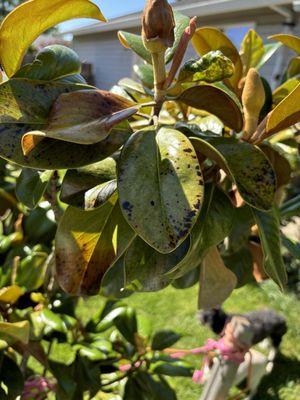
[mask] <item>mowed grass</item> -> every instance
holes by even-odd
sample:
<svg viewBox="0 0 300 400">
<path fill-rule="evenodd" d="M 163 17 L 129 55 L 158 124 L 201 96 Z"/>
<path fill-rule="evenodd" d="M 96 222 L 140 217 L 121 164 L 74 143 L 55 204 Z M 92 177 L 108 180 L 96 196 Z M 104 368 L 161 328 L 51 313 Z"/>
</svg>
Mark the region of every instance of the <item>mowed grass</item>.
<svg viewBox="0 0 300 400">
<path fill-rule="evenodd" d="M 300 400 L 300 303 L 292 294 L 282 294 L 273 283 L 267 282 L 260 287 L 253 285 L 236 290 L 226 302 L 224 308 L 229 312 L 242 313 L 253 310 L 270 307 L 285 315 L 288 322 L 289 329 L 284 338 L 281 349 L 282 354 L 278 356 L 273 372 L 263 380 L 255 400 Z M 137 313 L 148 317 L 152 323 L 153 331 L 163 329 L 172 329 L 182 334 L 182 338 L 176 346 L 187 349 L 200 346 L 209 338 L 213 336 L 209 330 L 199 325 L 197 317 L 197 287 L 185 290 L 178 290 L 171 287 L 157 293 L 150 293 L 136 294 L 125 300 L 127 304 L 135 308 Z M 201 392 L 201 387 L 195 384 L 188 378 L 177 378 L 171 380 L 171 384 L 176 390 L 179 400 L 198 400 Z M 91 316 L 103 304 L 103 300 L 95 297 L 80 305 L 80 315 Z M 201 359 L 194 357 L 189 359 L 197 369 L 200 365 Z"/>
</svg>

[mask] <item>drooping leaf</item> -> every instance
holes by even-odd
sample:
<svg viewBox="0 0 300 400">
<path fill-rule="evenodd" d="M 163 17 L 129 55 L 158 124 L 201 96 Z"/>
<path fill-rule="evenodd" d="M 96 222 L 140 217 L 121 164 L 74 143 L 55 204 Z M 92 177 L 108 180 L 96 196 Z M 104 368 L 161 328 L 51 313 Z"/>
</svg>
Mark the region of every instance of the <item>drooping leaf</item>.
<svg viewBox="0 0 300 400">
<path fill-rule="evenodd" d="M 89 199 L 88 192 L 99 185 L 112 182 L 116 177 L 116 162 L 114 158 L 109 157 L 101 161 L 82 168 L 68 170 L 63 180 L 60 197 L 61 201 L 73 206 L 82 208 L 86 208 L 86 201 Z"/>
<path fill-rule="evenodd" d="M 116 261 L 107 271 L 104 275 L 101 284 L 101 290 L 100 294 L 106 297 L 119 299 L 124 298 L 129 296 L 133 293 L 130 289 L 125 289 L 125 269 L 124 256 Z"/>
<path fill-rule="evenodd" d="M 268 276 L 277 283 L 280 288 L 284 289 L 287 279 L 286 268 L 284 264 L 281 252 L 280 230 L 279 225 L 279 217 L 278 210 L 274 208 L 268 212 L 263 212 L 253 209 L 254 218 L 258 227 L 260 239 L 264 255 L 264 269 Z"/>
<path fill-rule="evenodd" d="M 202 203 L 203 193 L 203 178 L 195 152 L 189 140 L 181 132 L 171 129 L 163 128 L 156 132 L 154 128 L 150 128 L 136 132 L 125 145 L 122 151 L 118 165 L 118 185 L 121 207 L 125 217 L 134 230 L 152 247 L 162 253 L 169 253 L 178 247 L 185 239 L 196 221 Z"/>
<path fill-rule="evenodd" d="M 170 279 L 165 274 L 175 267 L 183 258 L 187 253 L 189 246 L 189 240 L 184 241 L 175 251 L 169 254 L 162 254 L 156 251 L 140 238 L 138 236 L 133 242 L 127 251 L 125 257 L 125 280 L 126 288 L 129 289 L 144 292 L 158 291 L 166 287 L 170 284 Z"/>
<path fill-rule="evenodd" d="M 290 163 L 284 155 L 284 152 L 277 146 L 268 144 L 264 144 L 260 146 L 260 147 L 269 160 L 276 174 L 277 189 L 278 188 L 285 185 L 289 183 L 290 181 L 292 171 Z"/>
<path fill-rule="evenodd" d="M 81 71 L 81 63 L 77 54 L 71 49 L 65 46 L 59 45 L 52 45 L 46 47 L 39 51 L 32 63 L 24 66 L 15 73 L 14 78 L 25 78 L 35 80 L 39 80 L 48 81 L 72 75 L 79 74 Z"/>
<path fill-rule="evenodd" d="M 190 245 L 188 253 L 182 261 L 170 272 L 170 276 L 177 279 L 183 276 L 200 265 L 203 258 L 210 247 L 215 246 L 222 242 L 229 234 L 232 228 L 234 219 L 234 209 L 230 200 L 223 191 L 214 186 L 210 185 L 205 188 L 205 196 L 204 203 L 199 216 L 195 225 L 191 231 L 190 238 Z"/>
<path fill-rule="evenodd" d="M 250 68 L 256 68 L 259 63 L 264 55 L 265 51 L 263 41 L 259 34 L 252 29 L 250 29 L 245 36 L 242 42 L 241 47 L 241 60 L 242 58 L 244 76 L 246 75 Z"/>
<path fill-rule="evenodd" d="M 205 84 L 193 87 L 192 87 L 182 92 L 177 99 L 178 100 L 189 106 L 206 111 L 217 116 L 225 125 L 237 132 L 241 131 L 243 127 L 243 118 L 240 106 L 234 98 L 226 91 L 221 87 Z"/>
<path fill-rule="evenodd" d="M 204 155 L 215 162 L 219 167 L 223 169 L 236 184 L 239 192 L 245 202 L 256 208 L 263 210 L 267 210 L 271 208 L 274 200 L 276 185 L 276 178 L 275 173 L 269 161 L 261 150 L 257 147 L 245 142 L 240 142 L 234 138 L 210 138 L 205 141 L 199 138 L 194 138 L 192 142 L 195 148 L 200 154 Z"/>
<path fill-rule="evenodd" d="M 21 202 L 26 206 L 31 209 L 35 208 L 38 204 L 44 194 L 50 179 L 52 175 L 52 171 L 45 171 L 41 172 L 39 171 L 26 168 L 23 168 L 21 173 L 17 181 L 16 190 L 16 194 L 20 202 Z"/>
<path fill-rule="evenodd" d="M 300 81 L 300 77 L 298 76 L 297 76 L 287 80 L 281 85 L 274 90 L 273 95 L 273 102 L 276 106 L 282 101 L 299 85 Z"/>
<path fill-rule="evenodd" d="M 236 252 L 231 254 L 222 255 L 222 258 L 226 267 L 232 271 L 235 275 L 237 279 L 237 283 L 236 288 L 239 288 L 249 283 L 254 282 L 253 271 L 253 261 L 251 253 L 247 247 L 243 247 Z"/>
<path fill-rule="evenodd" d="M 233 76 L 229 80 L 229 81 L 233 88 L 237 88 L 243 72 L 243 65 L 239 54 L 237 50 L 233 44 L 227 36 L 218 29 L 211 27 L 198 28 L 192 39 L 192 43 L 197 53 L 201 56 L 211 51 L 219 50 L 227 57 L 232 61 L 235 67 L 235 72 Z"/>
<path fill-rule="evenodd" d="M 95 162 L 105 158 L 117 151 L 132 132 L 127 122 L 124 122 L 115 127 L 107 138 L 100 143 L 83 146 L 72 143 L 66 143 L 52 139 L 45 139 L 36 146 L 26 158 L 24 155 L 21 146 L 21 139 L 24 134 L 35 129 L 41 129 L 47 124 L 47 120 L 52 106 L 55 101 L 61 94 L 86 89 L 87 87 L 83 85 L 73 84 L 64 84 L 56 82 L 46 82 L 34 81 L 26 79 L 12 79 L 0 85 L 0 156 L 7 160 L 14 162 L 22 166 L 40 169 L 54 169 L 75 168 Z"/>
<path fill-rule="evenodd" d="M 300 120 L 300 108 L 299 104 L 300 90 L 300 82 L 294 90 L 277 105 L 269 115 L 267 120 L 266 131 L 266 135 L 270 136 L 274 133 L 278 132 L 291 126 L 299 122 Z"/>
<path fill-rule="evenodd" d="M 247 246 L 251 232 L 251 228 L 255 223 L 254 219 L 253 214 L 249 205 L 245 205 L 235 209 L 234 212 L 234 221 L 233 226 L 228 238 L 228 243 L 227 247 L 229 253 L 233 254 L 237 253 L 242 249 Z"/>
<path fill-rule="evenodd" d="M 151 345 L 152 350 L 163 350 L 174 345 L 181 337 L 182 336 L 173 331 L 167 330 L 163 330 L 156 332 L 155 335 L 154 334 Z"/>
<path fill-rule="evenodd" d="M 280 42 L 291 49 L 292 51 L 293 49 L 296 53 L 300 54 L 300 38 L 296 36 L 288 34 L 277 34 L 275 35 L 269 36 L 269 39 L 275 40 Z"/>
<path fill-rule="evenodd" d="M 201 268 L 197 267 L 187 273 L 181 277 L 172 281 L 172 286 L 176 288 L 177 289 L 185 289 L 189 288 L 193 286 L 197 283 L 199 282 L 200 269 Z"/>
<path fill-rule="evenodd" d="M 23 291 L 20 287 L 16 285 L 12 285 L 12 286 L 0 288 L 0 303 L 6 303 L 13 304 L 17 302 L 20 297 L 23 293 Z"/>
<path fill-rule="evenodd" d="M 28 343 L 29 339 L 30 326 L 28 321 L 22 321 L 20 322 L 11 323 L 7 322 L 0 322 L 0 338 L 1 340 L 10 341 L 20 341 L 24 343 Z"/>
<path fill-rule="evenodd" d="M 64 21 L 76 18 L 90 18 L 102 21 L 106 21 L 100 10 L 95 4 L 88 0 L 53 0 L 49 3 L 42 0 L 31 0 L 30 2 L 26 2 L 13 10 L 3 21 L 0 28 L 0 45 L 1 63 L 6 73 L 10 78 L 19 68 L 26 51 L 37 37 L 46 30 Z"/>
<path fill-rule="evenodd" d="M 42 130 L 36 130 L 26 133 L 22 138 L 22 148 L 25 155 L 28 155 L 43 139 L 48 138 L 84 145 L 94 144 L 104 140 L 109 134 L 114 126 L 127 119 L 138 111 L 134 104 L 126 99 L 106 91 L 96 90 L 82 90 L 77 92 L 61 94 L 53 105 L 46 127 Z"/>
<path fill-rule="evenodd" d="M 118 204 L 116 194 L 105 203 L 100 207 L 93 210 L 85 211 L 70 207 L 66 211 L 59 225 L 56 237 L 56 264 L 57 278 L 60 285 L 65 291 L 71 294 L 98 294 L 103 276 L 108 269 L 122 255 L 133 239 L 135 235 L 124 219 Z"/>
<path fill-rule="evenodd" d="M 237 279 L 234 273 L 226 267 L 221 257 L 217 247 L 212 247 L 203 260 L 200 273 L 200 284 L 198 305 L 199 309 L 210 309 L 221 305 L 230 295 L 237 285 Z"/>
<path fill-rule="evenodd" d="M 198 60 L 191 60 L 186 62 L 181 69 L 179 75 L 178 80 L 180 83 L 185 82 L 195 82 L 202 81 L 210 83 L 221 81 L 232 76 L 234 72 L 234 66 L 231 60 L 225 56 L 219 51 L 213 51 L 206 54 Z"/>
</svg>

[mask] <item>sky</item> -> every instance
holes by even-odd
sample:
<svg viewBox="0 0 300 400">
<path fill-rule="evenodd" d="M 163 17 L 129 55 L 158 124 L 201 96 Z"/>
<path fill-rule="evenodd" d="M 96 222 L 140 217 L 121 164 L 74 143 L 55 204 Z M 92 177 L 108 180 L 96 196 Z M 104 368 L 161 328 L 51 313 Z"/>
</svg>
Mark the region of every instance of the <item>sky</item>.
<svg viewBox="0 0 300 400">
<path fill-rule="evenodd" d="M 115 18 L 116 17 L 127 14 L 139 11 L 143 9 L 146 0 L 93 0 L 93 2 L 99 6 L 102 12 L 107 19 Z M 69 21 L 60 25 L 60 29 L 63 31 L 67 31 L 96 22 L 95 20 L 82 19 L 80 20 L 75 20 Z M 171 0 L 170 3 L 174 2 L 174 0 Z"/>
</svg>

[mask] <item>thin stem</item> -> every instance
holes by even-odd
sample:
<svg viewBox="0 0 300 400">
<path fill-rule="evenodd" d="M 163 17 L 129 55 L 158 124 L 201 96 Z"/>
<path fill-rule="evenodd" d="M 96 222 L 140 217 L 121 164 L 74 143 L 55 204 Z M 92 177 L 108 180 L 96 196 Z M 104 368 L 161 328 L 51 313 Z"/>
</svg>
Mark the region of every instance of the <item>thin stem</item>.
<svg viewBox="0 0 300 400">
<path fill-rule="evenodd" d="M 166 91 L 164 88 L 166 78 L 165 59 L 165 50 L 157 53 L 152 53 L 152 58 L 154 73 L 154 100 L 155 98 L 154 116 L 158 116 L 161 110 L 165 96 L 166 96 Z"/>
</svg>

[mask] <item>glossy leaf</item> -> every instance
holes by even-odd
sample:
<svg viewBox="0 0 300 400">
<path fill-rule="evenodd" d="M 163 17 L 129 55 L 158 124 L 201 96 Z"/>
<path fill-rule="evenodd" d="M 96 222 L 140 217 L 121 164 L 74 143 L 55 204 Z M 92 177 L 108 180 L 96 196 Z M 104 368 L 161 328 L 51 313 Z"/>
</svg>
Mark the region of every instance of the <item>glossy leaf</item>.
<svg viewBox="0 0 300 400">
<path fill-rule="evenodd" d="M 273 102 L 276 106 L 282 101 L 299 85 L 300 81 L 300 77 L 294 77 L 292 78 L 287 80 L 281 85 L 274 90 L 273 95 Z"/>
<path fill-rule="evenodd" d="M 299 122 L 300 120 L 300 108 L 299 104 L 300 90 L 300 82 L 294 90 L 277 105 L 269 115 L 267 118 L 266 133 L 269 136 L 274 133 L 278 132 L 291 126 Z"/>
<path fill-rule="evenodd" d="M 134 345 L 136 344 L 137 330 L 137 319 L 135 310 L 130 307 L 126 307 L 114 320 L 115 325 L 119 331 L 128 342 Z"/>
<path fill-rule="evenodd" d="M 99 185 L 111 182 L 116 178 L 116 160 L 110 157 L 101 161 L 82 168 L 68 170 L 63 180 L 60 197 L 60 200 L 70 205 L 82 208 L 86 208 L 86 201 L 89 199 L 88 192 Z"/>
<path fill-rule="evenodd" d="M 33 129 L 38 129 L 44 127 L 47 123 L 49 113 L 53 104 L 60 94 L 80 90 L 86 89 L 86 86 L 74 84 L 65 84 L 54 82 L 43 82 L 24 79 L 12 79 L 0 85 L 0 157 L 26 167 L 41 169 L 54 169 L 75 168 L 95 162 L 105 158 L 117 151 L 132 132 L 127 122 L 124 122 L 113 129 L 109 136 L 100 143 L 83 146 L 72 143 L 66 143 L 52 139 L 45 139 L 36 146 L 26 158 L 24 155 L 21 146 L 21 139 L 24 134 Z"/>
<path fill-rule="evenodd" d="M 114 126 L 133 115 L 138 111 L 133 102 L 109 92 L 98 90 L 83 90 L 75 92 L 62 94 L 55 102 L 52 108 L 46 127 L 42 130 L 36 130 L 26 133 L 22 139 L 22 148 L 25 155 L 28 155 L 43 139 L 49 138 L 79 144 L 87 145 L 97 143 L 103 140 L 107 137 Z"/>
<path fill-rule="evenodd" d="M 20 341 L 25 344 L 28 343 L 29 339 L 30 326 L 28 321 L 22 321 L 20 322 L 11 323 L 7 322 L 0 322 L 0 338 L 1 340 L 10 341 Z"/>
<path fill-rule="evenodd" d="M 70 207 L 66 211 L 59 225 L 56 237 L 56 264 L 57 278 L 60 285 L 65 291 L 71 294 L 95 294 L 99 291 L 102 279 L 105 273 L 124 252 L 130 244 L 135 235 L 122 216 L 117 200 L 116 196 L 113 196 L 104 204 L 100 207 L 93 210 L 85 211 Z"/>
<path fill-rule="evenodd" d="M 3 302 L 1 303 L 15 304 L 23 293 L 23 291 L 20 287 L 16 285 L 12 285 L 12 286 L 0 288 L 0 303 Z"/>
<path fill-rule="evenodd" d="M 21 173 L 17 181 L 16 190 L 17 199 L 27 207 L 31 209 L 35 208 L 38 204 L 43 196 L 52 175 L 52 171 L 44 171 L 42 172 L 35 170 L 23 168 Z"/>
<path fill-rule="evenodd" d="M 258 227 L 260 239 L 264 255 L 264 269 L 268 276 L 275 281 L 282 290 L 283 290 L 287 282 L 286 268 L 284 264 L 281 252 L 280 230 L 278 210 L 274 208 L 269 212 L 263 212 L 253 209 L 254 218 Z"/>
<path fill-rule="evenodd" d="M 48 29 L 64 21 L 76 18 L 90 18 L 102 21 L 106 21 L 100 10 L 95 4 L 88 0 L 52 0 L 51 5 L 43 0 L 31 0 L 14 9 L 3 21 L 0 28 L 0 45 L 1 63 L 6 73 L 10 78 L 19 68 L 26 51 L 28 48 L 39 35 Z M 14 46 L 10 45 L 14 42 Z"/>
<path fill-rule="evenodd" d="M 204 203 L 197 221 L 190 234 L 190 245 L 189 250 L 185 258 L 170 272 L 170 276 L 178 279 L 197 267 L 199 267 L 206 253 L 210 247 L 220 244 L 230 233 L 233 225 L 234 217 L 234 209 L 230 200 L 223 191 L 216 187 L 211 185 L 210 185 L 205 188 L 205 196 Z"/>
<path fill-rule="evenodd" d="M 277 34 L 275 35 L 269 36 L 269 39 L 275 40 L 280 42 L 291 49 L 292 51 L 293 49 L 296 53 L 300 54 L 300 38 L 296 36 L 288 34 Z"/>
<path fill-rule="evenodd" d="M 265 51 L 263 41 L 259 34 L 252 29 L 250 29 L 245 36 L 242 42 L 241 47 L 241 57 L 244 69 L 244 75 L 246 75 L 250 68 L 256 68 L 259 63 L 264 55 Z"/>
<path fill-rule="evenodd" d="M 264 47 L 264 54 L 259 63 L 257 64 L 256 69 L 258 70 L 264 66 L 276 52 L 281 46 L 281 44 L 280 43 L 276 43 L 274 44 L 265 44 Z"/>
<path fill-rule="evenodd" d="M 173 252 L 169 254 L 162 254 L 156 251 L 141 239 L 142 238 L 137 237 L 127 251 L 125 257 L 125 280 L 126 288 L 129 289 L 144 292 L 158 291 L 166 287 L 170 284 L 170 278 L 166 277 L 165 274 L 175 267 L 185 256 L 189 247 L 189 241 L 188 239 Z"/>
<path fill-rule="evenodd" d="M 221 305 L 230 295 L 237 285 L 237 279 L 234 273 L 226 267 L 221 257 L 217 247 L 213 247 L 206 255 L 201 266 L 199 295 L 198 306 L 201 309 L 211 309 Z"/>
<path fill-rule="evenodd" d="M 159 380 L 155 380 L 148 372 L 139 371 L 135 374 L 130 376 L 125 385 L 123 400 L 131 400 L 135 399 L 144 400 L 175 400 L 177 399 L 175 391 L 169 386 L 168 382 L 161 377 Z"/>
<path fill-rule="evenodd" d="M 32 63 L 24 66 L 15 73 L 14 78 L 26 78 L 36 80 L 50 81 L 51 80 L 57 79 L 71 75 L 79 74 L 81 71 L 81 63 L 77 54 L 70 48 L 60 45 L 52 45 L 46 47 L 39 51 Z"/>
<path fill-rule="evenodd" d="M 152 364 L 151 365 L 151 371 L 156 374 L 174 377 L 191 377 L 193 373 L 192 367 L 187 362 L 183 361 L 174 361 L 170 363 L 163 361 L 159 361 Z"/>
<path fill-rule="evenodd" d="M 67 332 L 67 328 L 64 322 L 60 316 L 52 311 L 48 309 L 43 309 L 39 314 L 39 316 L 41 320 L 45 325 L 45 327 L 48 333 L 52 331 L 56 331 L 58 332 L 65 333 Z"/>
<path fill-rule="evenodd" d="M 20 286 L 25 287 L 27 291 L 31 291 L 36 290 L 43 285 L 47 267 L 47 263 L 46 261 L 48 256 L 47 253 L 37 252 L 34 252 L 20 260 L 16 274 L 15 283 Z"/>
<path fill-rule="evenodd" d="M 237 50 L 231 41 L 227 37 L 227 36 L 218 29 L 211 27 L 198 28 L 192 39 L 192 43 L 197 53 L 201 56 L 211 51 L 219 50 L 227 57 L 232 61 L 235 67 L 235 72 L 233 76 L 229 79 L 230 84 L 235 88 L 237 88 L 243 72 L 243 67 L 241 59 L 239 54 Z"/>
<path fill-rule="evenodd" d="M 152 350 L 163 350 L 174 345 L 181 337 L 182 336 L 173 331 L 167 330 L 163 330 L 156 332 L 155 335 L 154 334 L 151 345 Z"/>
<path fill-rule="evenodd" d="M 226 91 L 223 88 L 206 84 L 192 87 L 182 92 L 177 99 L 187 105 L 199 109 L 204 110 L 216 116 L 227 126 L 237 132 L 241 132 L 243 125 L 243 118 L 240 106 L 234 98 Z"/>
<path fill-rule="evenodd" d="M 276 185 L 276 178 L 275 173 L 269 161 L 261 150 L 255 146 L 249 144 L 245 142 L 240 142 L 234 138 L 210 138 L 205 141 L 199 138 L 196 138 L 191 140 L 198 153 L 206 156 L 213 161 L 228 174 L 228 175 L 236 184 L 239 192 L 244 201 L 257 209 L 267 210 L 271 208 L 274 200 Z"/>
<path fill-rule="evenodd" d="M 234 66 L 231 60 L 225 56 L 219 51 L 213 51 L 206 54 L 198 60 L 191 60 L 186 62 L 181 69 L 179 75 L 178 80 L 180 83 L 185 82 L 195 82 L 202 81 L 206 82 L 211 83 L 223 80 L 232 76 L 234 72 Z"/>
<path fill-rule="evenodd" d="M 146 64 L 142 64 L 140 65 L 134 65 L 134 68 L 133 66 L 134 71 L 143 84 L 149 88 L 152 89 L 154 85 L 154 76 L 153 67 L 150 65 Z"/>
<path fill-rule="evenodd" d="M 196 155 L 190 141 L 180 132 L 172 129 L 162 128 L 157 132 L 151 127 L 134 134 L 123 148 L 118 165 L 118 187 L 121 207 L 125 217 L 134 230 L 152 247 L 162 253 L 169 253 L 178 247 L 185 239 L 196 221 L 202 203 L 203 193 L 203 179 Z"/>
<path fill-rule="evenodd" d="M 125 273 L 124 256 L 116 261 L 107 271 L 104 275 L 101 284 L 101 290 L 100 294 L 106 297 L 119 299 L 124 298 L 129 296 L 133 293 L 131 290 L 125 289 Z"/>
</svg>

